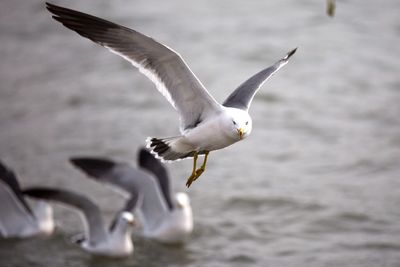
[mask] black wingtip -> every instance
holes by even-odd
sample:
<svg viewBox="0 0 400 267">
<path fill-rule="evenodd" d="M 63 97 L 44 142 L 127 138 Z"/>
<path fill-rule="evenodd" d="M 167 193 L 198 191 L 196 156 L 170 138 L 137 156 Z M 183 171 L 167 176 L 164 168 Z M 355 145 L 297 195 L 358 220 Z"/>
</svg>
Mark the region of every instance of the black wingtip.
<svg viewBox="0 0 400 267">
<path fill-rule="evenodd" d="M 17 193 L 21 191 L 19 182 L 15 173 L 5 164 L 0 160 L 0 180 L 2 180 L 6 183 L 12 188 L 15 193 Z"/>
<path fill-rule="evenodd" d="M 58 9 L 56 8 L 60 8 L 60 7 L 51 3 L 47 2 L 45 2 L 45 5 L 46 9 L 52 13 L 54 12 L 52 11 Z"/>
<path fill-rule="evenodd" d="M 5 176 L 9 175 L 9 170 L 5 164 L 0 160 L 0 177 L 7 177 Z"/>
<path fill-rule="evenodd" d="M 156 158 L 155 157 L 150 151 L 145 148 L 141 148 L 138 153 L 138 165 L 143 168 L 147 169 L 152 172 L 156 175 L 158 174 L 157 171 L 161 171 L 165 169 L 161 162 Z"/>
<path fill-rule="evenodd" d="M 295 48 L 286 54 L 288 55 L 285 56 L 285 60 L 288 60 L 294 53 L 295 55 L 296 50 L 297 52 L 298 47 Z"/>
<path fill-rule="evenodd" d="M 24 195 L 34 199 L 52 201 L 58 201 L 62 202 L 63 196 L 65 193 L 70 194 L 68 195 L 74 194 L 67 191 L 59 189 L 39 186 L 37 187 L 33 187 L 25 188 L 22 192 Z"/>
<path fill-rule="evenodd" d="M 141 165 L 140 162 L 141 164 L 144 160 L 145 159 L 150 157 L 153 158 L 155 157 L 151 154 L 152 153 L 145 148 L 143 147 L 140 149 L 139 150 L 138 156 L 139 160 L 139 165 Z"/>
<path fill-rule="evenodd" d="M 27 188 L 22 191 L 23 194 L 28 196 L 31 197 L 39 199 L 47 199 L 51 197 L 53 195 L 57 193 L 59 193 L 55 190 L 50 189 L 43 187 L 29 187 L 31 188 Z"/>
<path fill-rule="evenodd" d="M 108 159 L 103 158 L 99 158 L 77 157 L 73 157 L 68 160 L 71 162 L 72 166 L 73 165 L 88 175 L 88 176 L 96 178 L 100 178 L 110 171 L 114 168 L 116 164 L 112 161 Z"/>
<path fill-rule="evenodd" d="M 45 2 L 46 8 L 50 11 L 51 9 L 55 10 L 60 9 L 60 10 L 64 9 L 68 9 L 51 3 L 49 2 Z"/>
</svg>

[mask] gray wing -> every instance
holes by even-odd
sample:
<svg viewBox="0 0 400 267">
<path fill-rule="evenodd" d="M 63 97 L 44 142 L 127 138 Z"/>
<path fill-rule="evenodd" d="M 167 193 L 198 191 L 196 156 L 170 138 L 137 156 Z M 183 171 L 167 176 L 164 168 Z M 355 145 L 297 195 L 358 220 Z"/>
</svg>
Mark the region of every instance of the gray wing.
<svg viewBox="0 0 400 267">
<path fill-rule="evenodd" d="M 23 235 L 23 232 L 37 229 L 37 223 L 35 217 L 29 212 L 16 195 L 11 187 L 6 183 L 2 180 L 0 180 L 0 235 L 6 237 L 17 237 Z"/>
<path fill-rule="evenodd" d="M 128 164 L 115 162 L 102 158 L 70 158 L 71 163 L 86 173 L 89 177 L 101 182 L 113 185 L 131 194 L 133 192 L 139 192 L 143 197 L 140 208 L 146 227 L 152 228 L 155 227 L 161 223 L 169 211 L 158 185 L 157 182 L 148 172 L 130 167 Z"/>
<path fill-rule="evenodd" d="M 107 239 L 107 233 L 104 226 L 104 222 L 100 212 L 99 207 L 95 204 L 88 198 L 80 194 L 67 190 L 49 188 L 35 187 L 23 191 L 24 194 L 31 197 L 45 200 L 58 202 L 76 208 L 83 213 L 86 221 L 85 224 L 88 242 L 93 245 L 103 242 Z"/>
<path fill-rule="evenodd" d="M 238 108 L 244 110 L 248 110 L 251 104 L 253 98 L 256 93 L 261 86 L 274 74 L 282 67 L 287 64 L 290 57 L 297 51 L 297 47 L 286 54 L 287 55 L 278 61 L 273 65 L 259 72 L 247 80 L 243 83 L 236 89 L 228 97 L 223 104 L 223 106 L 230 107 Z"/>
<path fill-rule="evenodd" d="M 0 161 L 0 180 L 1 180 L 8 185 L 15 195 L 15 196 L 22 206 L 30 216 L 35 217 L 35 216 L 26 200 L 25 200 L 21 190 L 21 188 L 15 173 L 4 164 Z"/>
<path fill-rule="evenodd" d="M 53 18 L 61 23 L 66 27 L 91 40 L 107 48 L 112 52 L 122 57 L 130 62 L 136 67 L 154 83 L 157 88 L 178 111 L 181 119 L 181 130 L 193 127 L 200 121 L 210 115 L 220 111 L 221 107 L 208 92 L 182 59 L 180 55 L 171 49 L 159 43 L 153 39 L 136 31 L 122 26 L 87 14 L 69 9 L 46 3 L 49 11 L 54 14 Z"/>
<path fill-rule="evenodd" d="M 139 192 L 135 193 L 131 192 L 131 194 L 130 198 L 126 201 L 125 205 L 116 215 L 111 223 L 109 228 L 109 232 L 113 232 L 119 217 L 123 212 L 129 212 L 134 213 L 136 210 L 142 203 L 143 196 Z"/>
<path fill-rule="evenodd" d="M 144 148 L 139 150 L 138 161 L 138 165 L 142 168 L 152 173 L 157 180 L 169 209 L 171 210 L 175 208 L 174 204 L 171 197 L 172 195 L 172 190 L 170 181 L 169 176 L 167 170 L 164 166 L 159 160 L 154 157 L 154 155 Z"/>
</svg>

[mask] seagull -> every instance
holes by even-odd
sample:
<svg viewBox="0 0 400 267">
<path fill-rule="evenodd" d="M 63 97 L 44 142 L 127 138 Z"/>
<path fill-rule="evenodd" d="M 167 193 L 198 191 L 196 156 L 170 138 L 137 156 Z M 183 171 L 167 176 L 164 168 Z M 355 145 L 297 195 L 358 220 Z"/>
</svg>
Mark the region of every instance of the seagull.
<svg viewBox="0 0 400 267">
<path fill-rule="evenodd" d="M 131 237 L 131 230 L 134 223 L 134 217 L 131 211 L 135 208 L 139 199 L 139 194 L 132 195 L 122 210 L 117 213 L 108 230 L 105 227 L 104 222 L 99 207 L 88 198 L 80 194 L 64 189 L 37 187 L 33 187 L 28 189 L 24 190 L 24 194 L 34 198 L 57 202 L 78 209 L 83 215 L 85 230 L 82 238 L 75 240 L 84 250 L 92 254 L 111 257 L 126 257 L 133 253 L 134 248 Z"/>
<path fill-rule="evenodd" d="M 164 161 L 174 161 L 187 158 L 193 158 L 193 170 L 186 183 L 188 188 L 204 171 L 210 151 L 224 148 L 246 138 L 252 131 L 252 120 L 248 112 L 252 100 L 257 91 L 271 76 L 288 63 L 289 59 L 295 52 L 297 48 L 292 50 L 270 67 L 264 69 L 251 77 L 234 90 L 221 105 L 213 98 L 177 52 L 147 36 L 134 30 L 94 16 L 66 8 L 47 3 L 48 10 L 52 13 L 55 20 L 84 37 L 104 47 L 128 61 L 153 82 L 157 88 L 178 112 L 180 117 L 180 135 L 172 137 L 162 138 L 150 137 L 146 139 L 147 146 L 156 156 Z M 197 168 L 198 155 L 204 155 L 203 163 Z"/>
<path fill-rule="evenodd" d="M 53 211 L 50 205 L 42 201 L 29 202 L 23 193 L 15 173 L 0 161 L 0 236 L 4 238 L 26 238 L 36 236 L 46 236 L 53 233 L 55 226 L 53 218 Z"/>
<path fill-rule="evenodd" d="M 89 177 L 101 182 L 111 185 L 126 192 L 137 191 L 143 195 L 142 205 L 138 207 L 138 217 L 143 227 L 142 232 L 143 236 L 167 244 L 174 244 L 183 243 L 191 233 L 193 229 L 193 217 L 189 199 L 186 193 L 180 192 L 173 195 L 171 190 L 170 179 L 166 169 L 150 152 L 143 148 L 139 150 L 138 161 L 139 168 L 133 168 L 129 164 L 117 162 L 105 158 L 83 157 L 70 158 L 71 163 L 86 173 Z"/>
</svg>

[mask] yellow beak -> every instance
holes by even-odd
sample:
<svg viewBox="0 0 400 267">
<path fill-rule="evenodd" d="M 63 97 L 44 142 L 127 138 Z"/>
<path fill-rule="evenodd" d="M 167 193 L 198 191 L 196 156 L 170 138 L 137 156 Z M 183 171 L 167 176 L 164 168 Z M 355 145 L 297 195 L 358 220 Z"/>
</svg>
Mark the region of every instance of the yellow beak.
<svg viewBox="0 0 400 267">
<path fill-rule="evenodd" d="M 238 128 L 240 129 L 237 129 L 240 139 L 242 139 L 244 134 L 244 129 L 242 128 Z"/>
</svg>

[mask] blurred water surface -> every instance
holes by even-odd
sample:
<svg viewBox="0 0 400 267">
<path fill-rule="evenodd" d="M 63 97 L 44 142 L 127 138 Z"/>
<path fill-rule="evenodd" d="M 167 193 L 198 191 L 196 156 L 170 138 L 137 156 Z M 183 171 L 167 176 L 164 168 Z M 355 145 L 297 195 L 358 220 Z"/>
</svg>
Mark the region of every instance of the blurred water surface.
<svg viewBox="0 0 400 267">
<path fill-rule="evenodd" d="M 250 111 L 253 118 L 253 132 L 249 139 L 223 150 L 211 154 L 207 172 L 188 190 L 183 186 L 191 168 L 191 160 L 168 165 L 176 190 L 187 191 L 191 197 L 195 218 L 195 233 L 185 246 L 168 247 L 134 236 L 136 250 L 131 258 L 115 261 L 92 257 L 68 242 L 68 237 L 82 229 L 79 219 L 72 211 L 61 207 L 56 209 L 56 216 L 62 226 L 55 236 L 24 241 L 0 241 L 0 266 L 138 266 L 400 266 L 400 62 L 400 29 L 399 2 L 395 0 L 337 1 L 336 15 L 333 19 L 325 15 L 325 1 L 235 1 L 229 0 L 192 2 L 181 0 L 161 1 L 143 0 L 135 1 L 119 0 L 59 1 L 55 3 L 96 15 L 135 29 L 153 37 L 178 51 L 215 98 L 222 102 L 232 90 L 251 75 L 274 62 L 297 45 L 298 51 L 289 64 L 264 85 L 254 100 Z M 3 0 L 0 5 L 0 158 L 17 171 L 24 186 L 40 185 L 64 187 L 88 194 L 99 203 L 107 219 L 111 219 L 122 200 L 118 195 L 104 187 L 88 180 L 67 163 L 71 155 L 101 155 L 135 163 L 137 150 L 148 136 L 169 136 L 178 134 L 178 120 L 174 110 L 157 91 L 151 82 L 128 63 L 54 22 L 41 1 Z"/>
</svg>

